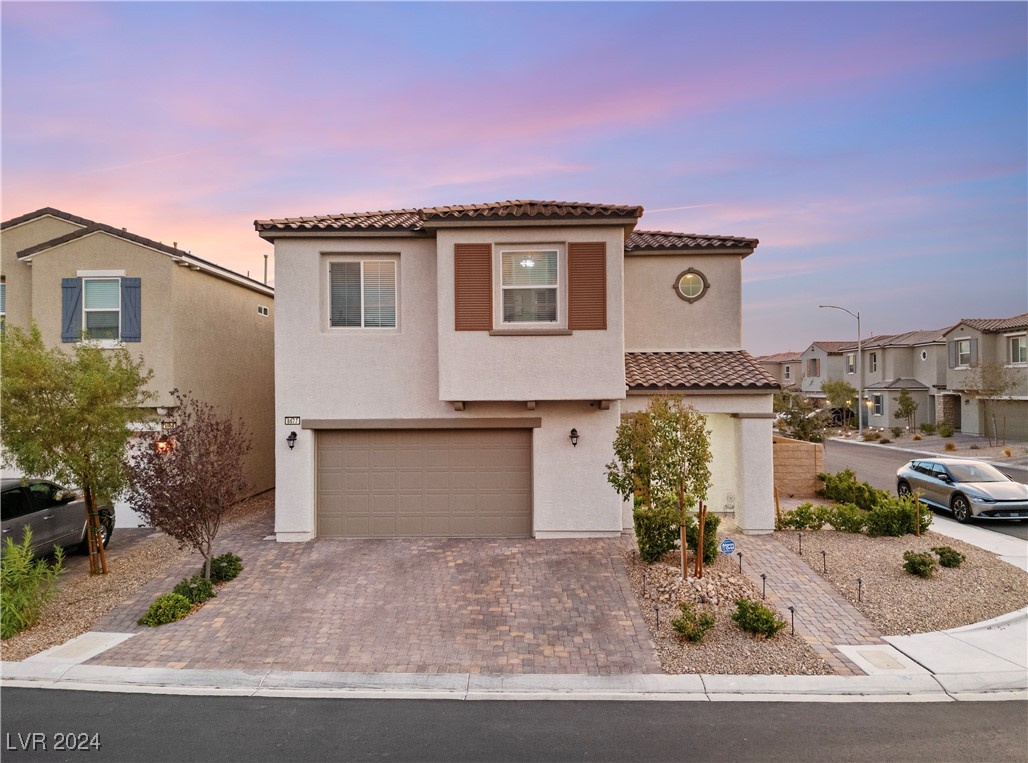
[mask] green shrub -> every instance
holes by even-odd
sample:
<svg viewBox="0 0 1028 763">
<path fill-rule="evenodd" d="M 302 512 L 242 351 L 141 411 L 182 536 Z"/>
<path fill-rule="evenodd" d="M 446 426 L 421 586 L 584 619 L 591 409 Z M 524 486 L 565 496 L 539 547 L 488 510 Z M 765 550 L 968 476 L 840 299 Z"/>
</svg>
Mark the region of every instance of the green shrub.
<svg viewBox="0 0 1028 763">
<path fill-rule="evenodd" d="M 934 423 L 926 422 L 919 425 L 919 428 L 921 432 L 927 435 L 931 435 L 935 434 L 936 430 L 936 426 Z"/>
<path fill-rule="evenodd" d="M 633 512 L 634 525 L 640 557 L 644 562 L 653 563 L 666 553 L 677 547 L 680 533 L 680 518 L 676 508 L 642 508 L 636 507 Z"/>
<path fill-rule="evenodd" d="M 189 600 L 192 604 L 199 604 L 217 596 L 212 581 L 206 579 L 200 575 L 196 575 L 191 578 L 184 579 L 174 587 L 173 593 L 178 594 Z"/>
<path fill-rule="evenodd" d="M 855 533 L 862 533 L 867 524 L 868 512 L 851 503 L 842 503 L 829 508 L 827 521 L 835 529 L 842 532 Z"/>
<path fill-rule="evenodd" d="M 715 616 L 709 612 L 704 612 L 697 614 L 690 604 L 684 602 L 680 603 L 681 616 L 672 620 L 671 624 L 675 631 L 690 642 L 700 642 L 707 631 L 715 625 Z"/>
<path fill-rule="evenodd" d="M 817 495 L 842 503 L 853 503 L 865 510 L 869 510 L 882 501 L 888 499 L 891 495 L 886 491 L 877 489 L 866 482 L 858 482 L 854 472 L 848 468 L 835 474 L 827 473 L 818 474 L 818 478 L 824 482 L 824 488 L 818 491 Z"/>
<path fill-rule="evenodd" d="M 780 524 L 784 528 L 799 530 L 820 530 L 828 520 L 832 508 L 820 505 L 816 506 L 808 501 L 791 511 L 783 513 Z"/>
<path fill-rule="evenodd" d="M 930 552 L 916 552 L 907 550 L 903 553 L 904 562 L 904 569 L 909 573 L 926 579 L 932 577 L 936 563 L 934 558 Z"/>
<path fill-rule="evenodd" d="M 897 426 L 892 426 L 890 431 L 894 438 L 899 438 L 903 435 L 905 431 L 903 427 Z"/>
<path fill-rule="evenodd" d="M 952 437 L 955 431 L 954 427 L 949 421 L 942 421 L 937 426 L 937 430 L 940 435 L 945 438 Z"/>
<path fill-rule="evenodd" d="M 763 604 L 745 599 L 738 599 L 736 603 L 736 612 L 732 614 L 732 619 L 744 630 L 755 635 L 771 638 L 788 624 L 784 620 L 776 615 L 770 608 Z"/>
<path fill-rule="evenodd" d="M 139 619 L 139 624 L 154 627 L 181 619 L 190 613 L 193 607 L 189 599 L 179 593 L 167 593 L 159 597 L 152 603 L 143 617 Z"/>
<path fill-rule="evenodd" d="M 918 531 L 915 515 L 920 518 L 920 532 L 925 532 L 931 524 L 932 514 L 930 510 L 924 507 L 917 507 L 912 497 L 899 498 L 890 496 L 872 509 L 867 514 L 867 534 L 871 536 L 886 536 L 897 537 L 906 534 L 912 534 Z"/>
<path fill-rule="evenodd" d="M 52 565 L 45 559 L 36 559 L 31 549 L 31 528 L 25 525 L 21 543 L 15 544 L 11 538 L 4 538 L 2 556 L 0 560 L 0 638 L 5 640 L 30 627 L 37 621 L 45 604 L 56 595 L 55 581 L 62 571 L 64 556 L 62 548 L 57 547 Z"/>
<path fill-rule="evenodd" d="M 933 547 L 932 551 L 938 554 L 940 566 L 948 568 L 959 568 L 966 559 L 966 556 L 949 546 L 944 546 L 940 547 Z"/>
<path fill-rule="evenodd" d="M 211 559 L 211 581 L 215 583 L 227 582 L 237 577 L 243 569 L 242 561 L 240 557 L 230 552 Z"/>
<path fill-rule="evenodd" d="M 864 441 L 873 442 L 879 441 L 882 436 L 880 432 L 873 430 L 869 430 L 864 432 L 863 437 Z"/>
<path fill-rule="evenodd" d="M 717 537 L 717 530 L 721 521 L 720 517 L 708 512 L 704 524 L 704 543 L 703 560 L 705 564 L 711 564 L 718 558 L 719 550 L 719 543 Z M 696 552 L 698 540 L 698 522 L 693 516 L 686 516 L 686 540 L 688 549 Z"/>
<path fill-rule="evenodd" d="M 889 438 L 885 437 L 881 437 L 879 441 L 882 444 L 887 444 L 892 442 L 893 441 Z"/>
</svg>

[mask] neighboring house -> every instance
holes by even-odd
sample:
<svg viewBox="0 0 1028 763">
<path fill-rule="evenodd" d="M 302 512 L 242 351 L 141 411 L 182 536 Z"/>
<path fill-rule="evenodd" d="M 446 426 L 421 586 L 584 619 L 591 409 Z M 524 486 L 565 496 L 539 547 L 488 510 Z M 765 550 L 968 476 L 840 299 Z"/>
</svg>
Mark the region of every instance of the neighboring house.
<svg viewBox="0 0 1028 763">
<path fill-rule="evenodd" d="M 277 539 L 302 542 L 315 537 L 450 536 L 580 537 L 617 535 L 631 525 L 631 514 L 604 477 L 621 416 L 644 408 L 652 394 L 676 390 L 708 417 L 713 443 L 711 510 L 731 510 L 743 532 L 760 533 L 773 530 L 772 396 L 778 385 L 741 348 L 741 264 L 759 243 L 754 239 L 635 231 L 642 207 L 561 202 L 513 201 L 487 204 L 255 221 L 256 231 L 275 246 L 279 314 L 276 323 Z"/>
<path fill-rule="evenodd" d="M 796 352 L 783 352 L 775 354 L 756 357 L 755 359 L 762 368 L 777 381 L 783 389 L 789 389 L 798 390 L 800 382 L 803 376 L 803 364 L 802 353 Z"/>
<path fill-rule="evenodd" d="M 105 347 L 125 346 L 155 372 L 149 388 L 157 395 L 151 404 L 158 415 L 173 405 L 172 388 L 191 393 L 234 418 L 242 418 L 253 438 L 253 448 L 246 461 L 247 475 L 254 493 L 274 487 L 273 413 L 274 397 L 274 289 L 171 246 L 49 207 L 0 223 L 2 286 L 0 300 L 6 322 L 26 329 L 35 320 L 47 345 L 62 348 L 81 340 L 84 333 Z"/>
<path fill-rule="evenodd" d="M 994 404 L 998 434 L 1008 439 L 1028 440 L 1028 338 L 1028 313 L 1007 318 L 963 319 L 942 335 L 946 345 L 946 391 L 936 397 L 937 418 L 948 420 L 965 433 L 985 435 L 987 424 L 982 399 L 968 387 L 975 374 L 974 367 L 998 369 L 1011 376 L 1015 383 L 1009 393 L 1000 397 Z"/>
<path fill-rule="evenodd" d="M 865 421 L 872 427 L 906 426 L 906 419 L 898 419 L 895 414 L 901 389 L 907 389 L 918 407 L 914 417 L 914 426 L 924 423 L 935 423 L 935 395 L 945 387 L 945 345 L 942 336 L 946 329 L 910 331 L 902 334 L 873 337 L 862 343 L 864 397 L 866 412 Z M 855 345 L 845 349 L 846 354 L 855 351 Z"/>
<path fill-rule="evenodd" d="M 847 378 L 846 360 L 843 350 L 853 345 L 852 339 L 847 341 L 814 341 L 801 355 L 801 365 L 802 375 L 800 391 L 812 398 L 824 400 L 825 396 L 821 389 L 825 381 Z M 857 386 L 854 381 L 853 386 Z"/>
</svg>

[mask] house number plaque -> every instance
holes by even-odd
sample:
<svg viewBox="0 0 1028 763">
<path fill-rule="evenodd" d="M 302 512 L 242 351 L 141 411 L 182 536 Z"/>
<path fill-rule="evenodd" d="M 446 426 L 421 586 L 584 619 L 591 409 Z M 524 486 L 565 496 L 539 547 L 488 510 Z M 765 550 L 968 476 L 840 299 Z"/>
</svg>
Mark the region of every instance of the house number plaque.
<svg viewBox="0 0 1028 763">
<path fill-rule="evenodd" d="M 298 416 L 285 416 L 285 425 L 300 425 L 302 419 Z"/>
</svg>

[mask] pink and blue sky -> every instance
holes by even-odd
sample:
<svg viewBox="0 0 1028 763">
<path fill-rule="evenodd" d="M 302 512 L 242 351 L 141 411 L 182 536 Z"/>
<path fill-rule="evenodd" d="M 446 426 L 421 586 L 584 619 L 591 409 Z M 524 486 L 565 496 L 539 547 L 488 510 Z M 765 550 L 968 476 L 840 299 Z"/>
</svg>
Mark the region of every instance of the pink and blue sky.
<svg viewBox="0 0 1028 763">
<path fill-rule="evenodd" d="M 813 339 L 855 339 L 855 321 L 842 312 L 816 309 L 823 302 L 861 311 L 863 335 L 943 327 L 963 317 L 1000 317 L 1028 311 L 1028 3 L 1012 3 L 184 3 L 2 3 L 2 219 L 49 205 L 179 247 L 259 279 L 271 246 L 255 236 L 253 219 L 530 198 L 644 205 L 640 228 L 757 237 L 762 244 L 744 263 L 744 346 L 755 354 L 804 349 Z"/>
</svg>

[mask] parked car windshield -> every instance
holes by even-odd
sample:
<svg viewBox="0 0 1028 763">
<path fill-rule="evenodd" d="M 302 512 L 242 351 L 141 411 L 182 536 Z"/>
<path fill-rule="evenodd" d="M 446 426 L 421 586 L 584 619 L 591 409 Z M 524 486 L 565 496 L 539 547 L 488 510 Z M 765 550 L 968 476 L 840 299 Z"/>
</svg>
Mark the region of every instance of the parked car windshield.
<svg viewBox="0 0 1028 763">
<path fill-rule="evenodd" d="M 976 464 L 946 464 L 955 482 L 966 482 L 970 483 L 985 482 L 1005 482 L 1009 479 L 995 468 L 988 464 L 980 463 Z"/>
</svg>

